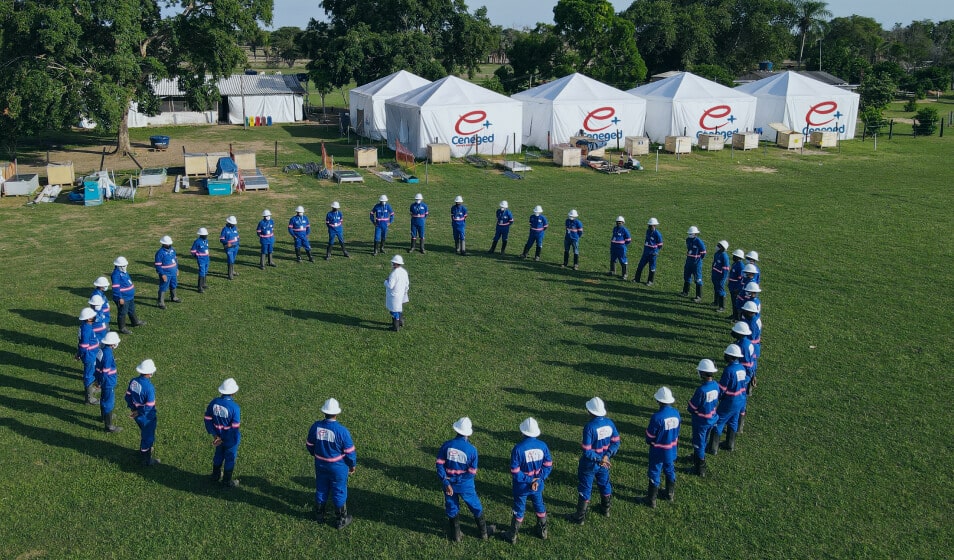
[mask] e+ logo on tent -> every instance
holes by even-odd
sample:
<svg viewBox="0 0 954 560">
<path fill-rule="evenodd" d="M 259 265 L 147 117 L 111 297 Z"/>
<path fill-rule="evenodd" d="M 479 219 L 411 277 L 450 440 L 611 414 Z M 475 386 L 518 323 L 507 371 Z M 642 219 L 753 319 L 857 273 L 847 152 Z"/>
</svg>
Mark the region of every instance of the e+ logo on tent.
<svg viewBox="0 0 954 560">
<path fill-rule="evenodd" d="M 456 135 L 452 136 L 451 143 L 458 146 L 477 145 L 484 143 L 494 143 L 494 135 L 492 134 L 481 136 L 480 132 L 491 127 L 493 124 L 489 119 L 486 111 L 480 110 L 475 110 L 464 114 L 459 117 L 456 122 L 454 128 Z"/>
<path fill-rule="evenodd" d="M 620 131 L 608 132 L 601 132 L 613 126 L 618 125 L 621 121 L 616 115 L 615 108 L 608 106 L 604 106 L 589 112 L 583 119 L 583 127 L 584 135 L 600 141 L 606 141 L 620 137 Z"/>
<path fill-rule="evenodd" d="M 718 105 L 710 108 L 703 112 L 699 120 L 699 125 L 702 130 L 697 133 L 697 137 L 702 134 L 721 134 L 725 139 L 730 137 L 739 129 L 724 131 L 720 131 L 719 129 L 726 126 L 730 126 L 737 120 L 730 105 Z"/>
<path fill-rule="evenodd" d="M 839 111 L 836 101 L 826 101 L 811 106 L 806 113 L 805 118 L 806 125 L 801 132 L 806 135 L 815 132 L 836 132 L 840 134 L 845 134 L 845 125 L 837 123 L 844 114 Z M 826 120 L 821 120 L 829 115 L 833 117 Z M 812 117 L 816 117 L 820 120 L 816 121 Z M 829 124 L 835 121 L 837 121 L 833 124 Z"/>
</svg>

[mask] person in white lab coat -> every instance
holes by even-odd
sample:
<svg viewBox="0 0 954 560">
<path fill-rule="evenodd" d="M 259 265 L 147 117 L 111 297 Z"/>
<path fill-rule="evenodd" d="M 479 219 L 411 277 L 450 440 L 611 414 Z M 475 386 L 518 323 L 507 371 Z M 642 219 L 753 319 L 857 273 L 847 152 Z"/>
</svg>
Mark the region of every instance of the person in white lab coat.
<svg viewBox="0 0 954 560">
<path fill-rule="evenodd" d="M 392 271 L 384 283 L 386 290 L 386 305 L 388 310 L 392 316 L 392 325 L 390 330 L 397 331 L 404 326 L 403 311 L 403 304 L 408 303 L 409 279 L 407 272 L 403 267 L 404 261 L 400 255 L 396 255 L 391 259 L 392 267 Z"/>
</svg>

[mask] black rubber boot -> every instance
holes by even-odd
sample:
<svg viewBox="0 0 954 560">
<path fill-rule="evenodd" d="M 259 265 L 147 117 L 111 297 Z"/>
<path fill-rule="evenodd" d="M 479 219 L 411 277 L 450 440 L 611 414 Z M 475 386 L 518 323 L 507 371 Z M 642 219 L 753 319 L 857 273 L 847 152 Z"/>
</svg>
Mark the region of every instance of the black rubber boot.
<svg viewBox="0 0 954 560">
<path fill-rule="evenodd" d="M 493 241 L 491 246 L 489 250 L 488 251 L 489 254 L 493 254 L 496 250 L 497 245 L 497 241 Z"/>
<path fill-rule="evenodd" d="M 157 306 L 161 309 L 166 309 L 165 298 L 165 292 L 161 291 L 159 291 L 157 297 Z"/>
<path fill-rule="evenodd" d="M 227 469 L 223 471 L 222 485 L 226 488 L 233 488 L 237 487 L 241 484 L 238 479 L 233 478 L 233 474 L 234 470 Z"/>
<path fill-rule="evenodd" d="M 459 254 L 460 252 L 460 240 L 455 240 L 455 254 Z"/>
<path fill-rule="evenodd" d="M 265 256 L 266 255 L 262 254 L 260 256 L 260 269 L 263 270 L 265 269 Z"/>
<path fill-rule="evenodd" d="M 568 521 L 575 524 L 584 525 L 585 519 L 589 505 L 589 501 L 579 496 L 578 498 L 577 509 L 575 513 L 568 516 Z"/>
<path fill-rule="evenodd" d="M 183 300 L 180 300 L 182 299 L 177 297 L 176 289 L 171 289 L 170 292 L 171 297 L 170 301 L 175 303 L 179 303 Z"/>
<path fill-rule="evenodd" d="M 648 274 L 648 278 L 646 284 L 648 286 L 652 286 L 654 285 L 654 281 L 655 271 L 650 271 Z"/>
<path fill-rule="evenodd" d="M 459 522 L 459 516 L 454 518 L 448 518 L 447 537 L 449 541 L 456 542 L 461 542 L 462 536 L 460 529 Z"/>
<path fill-rule="evenodd" d="M 339 241 L 343 254 L 346 258 L 350 258 L 350 255 L 346 249 L 343 241 Z"/>
<path fill-rule="evenodd" d="M 492 525 L 488 527 L 486 521 L 485 516 L 482 512 L 481 515 L 475 518 L 478 530 L 480 540 L 487 540 L 493 533 L 496 528 Z"/>
<path fill-rule="evenodd" d="M 740 414 L 739 418 L 736 433 L 740 434 L 744 432 L 743 431 L 745 416 Z M 751 395 L 751 393 L 748 394 Z"/>
<path fill-rule="evenodd" d="M 422 254 L 426 254 L 425 245 L 425 241 L 423 237 L 419 240 L 418 246 L 419 248 L 419 252 Z"/>
<path fill-rule="evenodd" d="M 386 251 L 385 252 L 386 235 L 382 235 L 379 250 L 383 255 Z"/>
<path fill-rule="evenodd" d="M 103 418 L 105 431 L 108 433 L 114 433 L 122 431 L 122 427 L 115 425 L 115 414 L 113 413 L 102 414 Z"/>
<path fill-rule="evenodd" d="M 724 302 L 725 300 L 725 296 L 718 296 L 717 300 L 717 312 L 721 313 L 725 311 L 725 306 Z"/>
<path fill-rule="evenodd" d="M 99 404 L 99 399 L 94 397 L 94 386 L 95 385 L 91 384 L 85 387 L 85 404 L 90 405 L 94 405 Z"/>
<path fill-rule="evenodd" d="M 460 242 L 460 252 L 461 256 L 466 256 L 466 240 L 462 239 Z"/>
<path fill-rule="evenodd" d="M 210 476 L 210 481 L 214 483 L 219 483 L 221 479 L 222 471 L 222 465 L 213 465 L 212 472 Z"/>
<path fill-rule="evenodd" d="M 232 264 L 228 264 L 227 267 L 227 279 L 229 280 L 233 280 L 234 276 L 234 265 Z"/>
<path fill-rule="evenodd" d="M 726 440 L 720 447 L 726 451 L 733 452 L 735 447 L 736 432 L 729 427 L 727 427 L 727 431 Z"/>
<path fill-rule="evenodd" d="M 417 241 L 413 238 L 411 238 L 410 244 L 408 249 L 407 250 L 408 254 L 409 253 L 413 252 L 415 245 L 415 241 Z"/>
<path fill-rule="evenodd" d="M 522 523 L 515 518 L 512 518 L 510 531 L 507 534 L 507 541 L 511 544 L 515 544 L 517 540 L 520 528 Z"/>
<path fill-rule="evenodd" d="M 307 250 L 306 252 L 308 260 L 308 261 L 313 263 L 314 261 L 314 259 L 310 250 Z"/>
<path fill-rule="evenodd" d="M 505 252 L 507 245 L 508 241 L 504 240 L 501 245 L 501 252 L 500 250 L 501 255 L 505 254 Z"/>
<path fill-rule="evenodd" d="M 324 524 L 326 520 L 326 515 L 327 503 L 322 503 L 320 504 L 316 502 L 314 508 L 314 513 L 316 522 Z"/>
<path fill-rule="evenodd" d="M 392 325 L 389 330 L 396 332 L 400 330 L 400 325 L 401 327 L 399 320 L 396 318 L 392 318 Z"/>
<path fill-rule="evenodd" d="M 634 276 L 633 281 L 635 283 L 639 283 L 641 279 L 643 267 L 641 266 L 637 266 L 637 269 Z"/>
<path fill-rule="evenodd" d="M 535 252 L 534 261 L 540 261 L 541 249 L 538 245 L 538 247 L 536 247 Z"/>
<path fill-rule="evenodd" d="M 350 524 L 353 520 L 352 516 L 348 514 L 346 505 L 340 508 L 336 508 L 336 523 L 335 528 L 339 530 L 344 528 Z"/>
<path fill-rule="evenodd" d="M 118 332 L 121 334 L 132 334 L 132 331 L 126 327 L 126 318 L 124 314 L 118 318 Z"/>
<path fill-rule="evenodd" d="M 545 516 L 537 518 L 537 534 L 541 540 L 548 540 L 548 518 Z"/>
<path fill-rule="evenodd" d="M 694 303 L 698 303 L 702 302 L 702 292 L 701 294 L 702 287 L 700 284 L 696 284 L 695 289 L 695 297 L 693 300 Z"/>
<path fill-rule="evenodd" d="M 616 267 L 615 262 L 611 262 L 609 271 L 606 275 L 611 276 L 615 275 L 616 269 Z"/>
<path fill-rule="evenodd" d="M 667 501 L 674 502 L 675 488 L 676 483 L 675 479 L 671 479 L 667 478 L 666 483 L 664 497 Z"/>
<path fill-rule="evenodd" d="M 132 327 L 136 327 L 143 326 L 147 324 L 146 321 L 139 320 L 137 316 L 136 315 L 132 315 L 131 317 L 132 321 L 131 325 Z"/>
<path fill-rule="evenodd" d="M 628 265 L 626 264 L 621 264 L 622 280 L 628 280 Z"/>
<path fill-rule="evenodd" d="M 658 491 L 658 487 L 650 483 L 647 490 L 647 494 L 644 500 L 645 505 L 651 508 L 655 508 Z"/>
<path fill-rule="evenodd" d="M 277 267 L 273 260 L 273 255 L 274 254 L 270 253 L 267 256 L 267 266 L 272 267 Z"/>
<path fill-rule="evenodd" d="M 332 247 L 329 245 L 326 249 L 326 253 L 324 259 L 324 260 L 328 261 L 329 260 L 331 255 Z"/>
<path fill-rule="evenodd" d="M 197 291 L 198 293 L 202 293 L 204 292 L 204 288 L 202 282 L 202 277 L 200 276 L 197 281 Z"/>
<path fill-rule="evenodd" d="M 568 251 L 564 251 L 562 268 L 563 266 L 564 268 L 568 266 L 569 258 L 569 253 Z"/>
<path fill-rule="evenodd" d="M 610 510 L 612 499 L 612 495 L 607 495 L 605 496 L 601 496 L 600 513 L 602 515 L 605 517 L 610 517 Z"/>
<path fill-rule="evenodd" d="M 376 256 L 379 252 L 378 247 L 379 247 L 379 243 L 378 241 L 374 241 L 373 245 L 373 249 L 372 256 Z"/>
<path fill-rule="evenodd" d="M 698 459 L 697 472 L 697 475 L 704 479 L 707 475 L 707 467 L 705 459 Z"/>
<path fill-rule="evenodd" d="M 714 456 L 718 454 L 718 452 L 720 445 L 720 434 L 713 428 L 709 431 L 706 453 Z"/>
<path fill-rule="evenodd" d="M 298 263 L 302 262 L 301 255 L 301 250 L 300 248 L 296 248 L 295 250 L 296 260 Z"/>
<path fill-rule="evenodd" d="M 679 295 L 683 297 L 688 297 L 689 295 L 689 282 L 684 282 L 682 291 Z"/>
<path fill-rule="evenodd" d="M 578 271 L 579 267 L 579 256 L 578 254 L 574 254 L 573 261 L 573 269 Z"/>
<path fill-rule="evenodd" d="M 152 457 L 152 447 L 148 451 L 139 451 L 142 459 L 142 466 L 147 467 L 157 465 L 161 463 L 159 459 Z"/>
</svg>

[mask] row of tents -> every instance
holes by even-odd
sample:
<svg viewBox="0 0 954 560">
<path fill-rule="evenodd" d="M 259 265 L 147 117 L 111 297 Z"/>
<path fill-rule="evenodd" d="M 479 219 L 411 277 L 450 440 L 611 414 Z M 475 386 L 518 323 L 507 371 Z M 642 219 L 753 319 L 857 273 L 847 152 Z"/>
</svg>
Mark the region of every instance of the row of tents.
<svg viewBox="0 0 954 560">
<path fill-rule="evenodd" d="M 453 158 L 477 154 L 518 154 L 522 145 L 548 150 L 552 145 L 569 142 L 572 136 L 587 136 L 596 141 L 622 145 L 626 136 L 643 136 L 662 144 L 667 136 L 691 136 L 694 145 L 702 134 L 719 134 L 728 140 L 734 133 L 757 131 L 764 140 L 774 141 L 776 133 L 768 124 L 778 122 L 806 135 L 816 131 L 835 132 L 840 140 L 854 138 L 860 95 L 793 72 L 780 73 L 733 89 L 687 72 L 625 91 L 576 73 L 508 97 L 451 75 L 433 82 L 403 70 L 350 90 L 350 119 L 358 133 L 373 140 L 387 140 L 389 147 L 396 150 L 398 141 L 418 158 L 426 157 L 429 143 L 449 144 Z"/>
</svg>

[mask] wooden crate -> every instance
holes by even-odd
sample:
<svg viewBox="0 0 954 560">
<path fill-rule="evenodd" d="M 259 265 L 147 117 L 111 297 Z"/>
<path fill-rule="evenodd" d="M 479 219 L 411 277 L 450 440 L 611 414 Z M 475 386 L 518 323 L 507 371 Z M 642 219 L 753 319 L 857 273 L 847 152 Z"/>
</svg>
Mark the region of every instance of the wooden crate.
<svg viewBox="0 0 954 560">
<path fill-rule="evenodd" d="M 2 186 L 3 196 L 20 196 L 24 195 L 31 196 L 39 187 L 38 174 L 33 174 L 23 174 L 13 175 L 4 182 Z"/>
<path fill-rule="evenodd" d="M 810 136 L 810 143 L 820 148 L 837 147 L 838 133 L 829 131 L 818 131 L 816 132 L 812 132 Z"/>
<path fill-rule="evenodd" d="M 226 157 L 230 157 L 230 154 L 227 152 L 211 152 L 205 154 L 206 158 L 207 174 L 211 175 L 216 172 L 218 162 L 220 158 Z"/>
<path fill-rule="evenodd" d="M 245 152 L 234 152 L 234 159 L 239 170 L 257 170 L 256 152 L 252 151 L 247 151 Z"/>
<path fill-rule="evenodd" d="M 691 137 L 685 136 L 666 136 L 664 146 L 665 151 L 676 154 L 689 153 L 691 152 Z"/>
<path fill-rule="evenodd" d="M 365 167 L 368 168 L 377 166 L 378 160 L 377 148 L 368 146 L 364 147 L 354 147 L 354 158 L 355 166 L 361 168 Z"/>
<path fill-rule="evenodd" d="M 72 185 L 75 180 L 75 176 L 74 167 L 72 162 L 64 162 L 60 163 L 51 163 L 47 165 L 47 176 L 49 185 Z"/>
<path fill-rule="evenodd" d="M 747 150 L 758 148 L 760 134 L 756 132 L 740 132 L 733 134 L 731 142 L 734 149 Z"/>
<path fill-rule="evenodd" d="M 801 148 L 802 144 L 802 134 L 794 131 L 790 131 L 788 132 L 778 132 L 777 143 L 778 146 L 791 150 Z"/>
<path fill-rule="evenodd" d="M 434 143 L 427 146 L 427 157 L 431 163 L 449 163 L 451 158 L 450 146 L 447 144 Z"/>
<path fill-rule="evenodd" d="M 588 149 L 584 150 L 582 146 L 577 146 L 577 141 L 582 140 L 588 142 L 594 142 L 594 139 L 584 135 L 585 136 L 571 136 L 570 140 L 570 144 L 581 149 L 581 151 L 584 151 L 586 156 L 600 157 L 601 158 L 605 157 L 606 147 L 603 147 L 591 150 Z"/>
<path fill-rule="evenodd" d="M 13 176 L 16 175 L 16 165 L 11 162 L 0 162 L 0 175 L 2 175 L 2 178 L 0 178 L 0 183 Z"/>
<path fill-rule="evenodd" d="M 207 158 L 205 153 L 184 153 L 184 167 L 186 176 L 192 176 L 209 175 L 210 171 L 207 164 Z M 212 169 L 214 170 L 214 164 Z"/>
<path fill-rule="evenodd" d="M 698 145 L 700 149 L 711 151 L 718 151 L 723 149 L 725 141 L 722 135 L 707 134 L 698 136 Z"/>
<path fill-rule="evenodd" d="M 635 155 L 645 155 L 649 153 L 650 145 L 650 141 L 648 137 L 627 136 L 624 138 L 626 154 Z"/>
<path fill-rule="evenodd" d="M 553 162 L 557 165 L 563 167 L 579 167 L 581 164 L 582 154 L 582 150 L 574 145 L 566 144 L 559 144 L 552 146 L 553 158 Z"/>
</svg>

